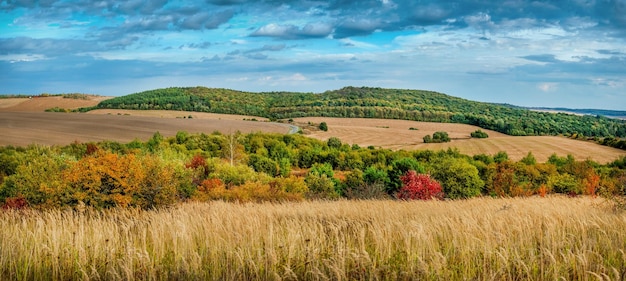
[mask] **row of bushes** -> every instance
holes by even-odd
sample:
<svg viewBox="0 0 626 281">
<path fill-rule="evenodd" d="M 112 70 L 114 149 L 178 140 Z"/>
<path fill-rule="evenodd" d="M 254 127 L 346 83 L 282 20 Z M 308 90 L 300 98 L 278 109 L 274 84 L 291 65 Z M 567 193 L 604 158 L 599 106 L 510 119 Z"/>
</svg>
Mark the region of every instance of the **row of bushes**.
<svg viewBox="0 0 626 281">
<path fill-rule="evenodd" d="M 576 161 L 571 157 L 551 156 L 547 163 L 538 163 L 531 153 L 518 162 L 509 161 L 506 154 L 466 156 L 453 149 L 442 151 L 396 151 L 348 146 L 335 137 L 323 142 L 297 135 L 262 134 L 236 135 L 195 135 L 179 132 L 175 137 L 165 138 L 157 134 L 147 142 L 135 141 L 125 144 L 106 142 L 84 144 L 78 143 L 57 147 L 0 147 L 0 202 L 8 207 L 23 205 L 43 208 L 87 205 L 98 208 L 123 207 L 152 208 L 189 200 L 268 201 L 345 198 L 354 199 L 385 198 L 417 199 L 438 198 L 468 198 L 481 195 L 502 196 L 523 196 L 559 193 L 574 195 L 599 193 L 625 194 L 626 176 L 623 158 L 605 166 L 591 161 Z"/>
</svg>

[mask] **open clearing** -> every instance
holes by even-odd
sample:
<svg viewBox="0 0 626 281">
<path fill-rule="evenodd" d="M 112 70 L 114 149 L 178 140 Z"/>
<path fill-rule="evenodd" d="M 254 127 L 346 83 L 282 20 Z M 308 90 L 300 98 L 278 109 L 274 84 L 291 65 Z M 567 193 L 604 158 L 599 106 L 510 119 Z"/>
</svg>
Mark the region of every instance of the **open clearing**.
<svg viewBox="0 0 626 281">
<path fill-rule="evenodd" d="M 110 97 L 94 97 L 88 100 L 58 97 L 19 98 L 0 99 L 0 145 L 26 145 L 34 143 L 49 145 L 65 145 L 75 141 L 82 142 L 108 140 L 126 142 L 136 139 L 146 140 L 158 131 L 165 136 L 174 136 L 179 130 L 194 133 L 219 131 L 228 134 L 238 130 L 242 132 L 268 132 L 287 133 L 292 129 L 289 125 L 266 122 L 266 118 L 250 116 L 178 111 L 146 110 L 148 111 L 104 109 L 95 110 L 85 114 L 71 113 L 45 113 L 45 109 L 56 107 L 71 109 L 95 105 L 99 102 Z M 601 163 L 611 162 L 621 156 L 626 155 L 626 151 L 600 145 L 590 142 L 573 140 L 562 137 L 545 136 L 513 137 L 493 131 L 481 129 L 489 134 L 488 139 L 471 139 L 470 133 L 480 128 L 474 126 L 461 124 L 422 122 L 402 120 L 316 117 L 312 118 L 295 118 L 296 124 L 301 124 L 326 122 L 329 126 L 329 131 L 311 131 L 306 135 L 322 140 L 326 140 L 331 137 L 337 137 L 345 143 L 396 149 L 427 149 L 436 150 L 457 147 L 461 153 L 471 155 L 482 153 L 492 155 L 500 151 L 506 151 L 512 160 L 518 160 L 532 151 L 538 161 L 544 162 L 554 153 L 560 156 L 572 155 L 579 160 L 592 159 Z M 449 143 L 437 144 L 424 144 L 421 139 L 427 134 L 431 135 L 437 131 L 446 131 L 453 140 Z M 243 120 L 257 119 L 259 122 Z M 419 130 L 408 130 L 413 127 Z"/>
<path fill-rule="evenodd" d="M 322 140 L 326 140 L 331 137 L 337 137 L 345 143 L 387 148 L 408 150 L 423 149 L 437 150 L 457 147 L 461 153 L 469 155 L 484 154 L 492 155 L 500 151 L 506 151 L 510 159 L 518 161 L 531 151 L 537 160 L 544 163 L 553 152 L 560 156 L 572 155 L 579 160 L 592 159 L 601 163 L 611 162 L 621 156 L 626 155 L 626 151 L 600 145 L 595 143 L 553 136 L 539 136 L 517 137 L 511 136 L 470 125 L 447 123 L 419 122 L 403 120 L 375 119 L 313 117 L 315 118 L 298 118 L 293 120 L 297 123 L 310 123 L 317 124 L 325 121 L 328 125 L 328 131 L 312 131 L 308 136 Z M 422 139 L 425 135 L 431 135 L 437 131 L 446 131 L 453 140 L 448 143 L 437 143 L 425 144 Z M 486 139 L 470 139 L 470 133 L 480 128 L 490 136 Z M 419 130 L 408 130 L 412 127 Z"/>
</svg>

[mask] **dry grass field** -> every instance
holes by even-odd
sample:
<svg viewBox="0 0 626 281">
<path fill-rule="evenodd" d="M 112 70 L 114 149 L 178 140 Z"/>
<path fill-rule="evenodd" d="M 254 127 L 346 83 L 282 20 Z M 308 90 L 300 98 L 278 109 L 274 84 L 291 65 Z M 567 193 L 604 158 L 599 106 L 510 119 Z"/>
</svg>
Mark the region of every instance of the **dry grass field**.
<svg viewBox="0 0 626 281">
<path fill-rule="evenodd" d="M 113 97 L 91 96 L 87 99 L 82 99 L 64 98 L 60 96 L 54 96 L 50 97 L 17 98 L 0 98 L 0 112 L 4 111 L 13 112 L 42 112 L 47 109 L 57 107 L 67 109 L 75 109 L 83 107 L 88 107 L 97 105 L 101 101 L 112 98 Z"/>
<path fill-rule="evenodd" d="M 586 197 L 572 198 L 554 196 L 500 199 L 482 198 L 459 201 L 320 201 L 274 204 L 235 204 L 220 202 L 182 204 L 172 208 L 153 211 L 143 211 L 119 209 L 102 212 L 60 211 L 0 211 L 0 280 L 343 280 L 625 280 L 626 271 L 626 213 L 613 211 L 603 199 Z"/>
<path fill-rule="evenodd" d="M 611 162 L 621 156 L 626 155 L 625 151 L 589 142 L 553 136 L 540 136 L 518 137 L 510 136 L 490 130 L 481 129 L 490 136 L 486 139 L 470 139 L 470 133 L 480 128 L 475 126 L 460 124 L 424 122 L 419 122 L 403 120 L 344 118 L 313 117 L 315 118 L 296 118 L 295 122 L 304 124 L 310 122 L 316 124 L 325 121 L 328 125 L 328 131 L 312 131 L 308 136 L 324 140 L 333 137 L 337 137 L 345 143 L 387 148 L 412 150 L 417 149 L 425 149 L 438 150 L 456 146 L 462 154 L 474 155 L 482 153 L 492 155 L 500 151 L 506 151 L 512 160 L 519 160 L 531 152 L 539 162 L 544 162 L 554 153 L 560 156 L 572 155 L 579 160 L 592 159 L 601 163 Z M 431 135 L 437 131 L 447 131 L 452 141 L 448 143 L 423 143 L 422 138 L 426 135 Z M 412 127 L 419 130 L 408 130 Z"/>
</svg>

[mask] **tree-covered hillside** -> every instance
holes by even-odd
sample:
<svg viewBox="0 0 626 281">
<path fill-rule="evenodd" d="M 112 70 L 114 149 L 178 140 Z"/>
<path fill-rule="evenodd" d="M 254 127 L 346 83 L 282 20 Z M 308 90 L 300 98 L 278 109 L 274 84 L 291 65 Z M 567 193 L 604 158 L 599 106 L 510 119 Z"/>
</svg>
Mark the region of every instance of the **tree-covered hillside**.
<svg viewBox="0 0 626 281">
<path fill-rule="evenodd" d="M 600 116 L 582 116 L 560 113 L 537 112 L 524 109 L 467 100 L 431 91 L 374 88 L 362 87 L 349 87 L 317 94 L 313 93 L 274 92 L 256 93 L 200 87 L 191 88 L 174 88 L 158 89 L 115 98 L 101 102 L 96 108 L 136 109 L 145 110 L 151 109 L 174 110 L 253 115 L 276 119 L 317 116 L 401 119 L 420 121 L 447 122 L 470 124 L 511 135 L 545 135 L 572 134 L 603 137 L 626 137 L 626 121 L 612 119 Z"/>
</svg>

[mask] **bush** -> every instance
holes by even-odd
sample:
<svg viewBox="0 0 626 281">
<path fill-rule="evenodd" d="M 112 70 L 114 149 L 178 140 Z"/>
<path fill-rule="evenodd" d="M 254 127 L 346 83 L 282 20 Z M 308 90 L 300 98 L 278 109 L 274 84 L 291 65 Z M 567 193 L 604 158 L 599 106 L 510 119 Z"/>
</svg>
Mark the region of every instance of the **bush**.
<svg viewBox="0 0 626 281">
<path fill-rule="evenodd" d="M 332 137 L 327 140 L 327 144 L 329 148 L 337 149 L 341 148 L 342 144 L 341 140 L 339 138 L 335 137 Z"/>
<path fill-rule="evenodd" d="M 307 198 L 318 199 L 335 199 L 341 196 L 336 192 L 335 187 L 335 182 L 325 174 L 309 173 L 305 179 L 305 181 L 308 187 L 309 191 L 307 194 Z"/>
<path fill-rule="evenodd" d="M 24 209 L 28 207 L 28 203 L 26 199 L 24 197 L 20 196 L 18 197 L 14 197 L 6 198 L 4 203 L 1 208 L 5 210 L 8 209 L 17 210 Z"/>
<path fill-rule="evenodd" d="M 477 168 L 462 159 L 449 158 L 438 162 L 435 165 L 433 173 L 433 177 L 441 183 L 446 196 L 452 199 L 469 198 L 480 195 L 481 190 L 485 183 L 480 179 Z"/>
<path fill-rule="evenodd" d="M 318 127 L 320 130 L 324 131 L 328 131 L 328 127 L 326 122 L 321 122 Z"/>
<path fill-rule="evenodd" d="M 474 138 L 488 138 L 488 134 L 479 129 L 471 133 L 471 137 Z"/>
<path fill-rule="evenodd" d="M 361 184 L 354 186 L 348 186 L 343 190 L 345 198 L 350 199 L 364 200 L 375 199 L 387 199 L 390 197 L 385 190 L 385 186 L 382 182 L 367 183 L 365 182 Z"/>
<path fill-rule="evenodd" d="M 430 135 L 426 135 L 423 139 L 424 143 L 439 143 L 450 142 L 451 140 L 449 137 L 447 132 L 439 131 L 440 132 L 435 132 L 432 137 Z"/>
<path fill-rule="evenodd" d="M 442 199 L 444 194 L 443 194 L 441 185 L 436 181 L 430 178 L 430 176 L 426 174 L 417 174 L 413 169 L 404 174 L 401 178 L 403 185 L 396 195 L 397 198 L 403 200 L 430 200 L 434 198 L 438 199 Z"/>
<path fill-rule="evenodd" d="M 419 173 L 424 173 L 425 171 L 424 167 L 414 158 L 405 157 L 395 160 L 391 163 L 391 170 L 387 173 L 390 180 L 390 184 L 388 192 L 391 195 L 397 192 L 402 186 L 402 182 L 400 178 L 408 171 L 413 170 Z"/>
<path fill-rule="evenodd" d="M 256 154 L 251 154 L 248 160 L 248 165 L 252 166 L 256 172 L 262 172 L 274 177 L 275 176 L 279 175 L 280 171 L 279 168 L 279 164 L 275 161 L 271 159 L 264 156 L 260 156 Z"/>
</svg>

